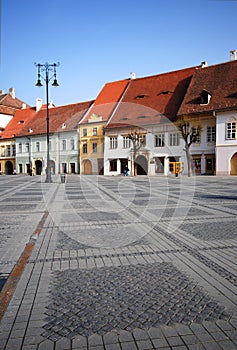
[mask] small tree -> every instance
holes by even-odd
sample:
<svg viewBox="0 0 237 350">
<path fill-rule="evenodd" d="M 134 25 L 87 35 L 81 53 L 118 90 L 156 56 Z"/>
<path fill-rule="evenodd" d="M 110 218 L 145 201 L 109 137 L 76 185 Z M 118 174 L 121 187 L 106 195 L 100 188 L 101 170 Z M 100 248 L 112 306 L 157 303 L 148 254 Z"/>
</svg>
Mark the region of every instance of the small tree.
<svg viewBox="0 0 237 350">
<path fill-rule="evenodd" d="M 190 146 L 197 141 L 200 136 L 202 129 L 200 125 L 194 128 L 190 123 L 189 121 L 182 118 L 177 121 L 176 126 L 183 138 L 185 143 L 185 149 L 188 167 L 188 177 L 192 176 L 192 159 L 190 151 Z"/>
<path fill-rule="evenodd" d="M 143 146 L 144 142 L 143 138 L 141 138 L 139 134 L 135 131 L 136 132 L 130 132 L 132 133 L 128 134 L 128 138 L 132 141 L 133 146 L 132 149 L 133 150 L 132 165 L 131 173 L 134 177 L 136 175 L 135 166 L 136 157 L 137 153 L 142 146 Z"/>
</svg>

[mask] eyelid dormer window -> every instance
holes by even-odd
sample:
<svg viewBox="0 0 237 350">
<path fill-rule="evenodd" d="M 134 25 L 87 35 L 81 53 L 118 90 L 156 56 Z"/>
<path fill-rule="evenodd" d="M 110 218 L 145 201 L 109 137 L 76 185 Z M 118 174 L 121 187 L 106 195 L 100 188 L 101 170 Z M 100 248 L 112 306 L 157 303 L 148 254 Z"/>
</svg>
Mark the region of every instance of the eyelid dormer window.
<svg viewBox="0 0 237 350">
<path fill-rule="evenodd" d="M 201 105 L 205 105 L 209 104 L 210 100 L 212 96 L 212 93 L 204 89 L 201 93 L 200 96 L 200 103 Z"/>
</svg>

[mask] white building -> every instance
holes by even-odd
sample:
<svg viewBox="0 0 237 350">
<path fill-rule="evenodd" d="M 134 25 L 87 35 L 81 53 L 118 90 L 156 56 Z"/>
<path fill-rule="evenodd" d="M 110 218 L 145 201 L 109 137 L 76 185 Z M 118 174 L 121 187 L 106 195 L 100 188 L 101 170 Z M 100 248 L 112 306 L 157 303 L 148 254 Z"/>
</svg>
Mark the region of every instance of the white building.
<svg viewBox="0 0 237 350">
<path fill-rule="evenodd" d="M 201 124 L 202 130 L 200 142 L 192 145 L 191 150 L 195 167 L 200 174 L 212 173 L 218 175 L 237 175 L 237 135 L 236 131 L 237 115 L 237 89 L 236 85 L 237 77 L 237 69 L 236 50 L 231 51 L 231 60 L 228 62 L 196 69 L 188 89 L 178 113 L 178 117 L 188 119 L 194 127 Z"/>
</svg>

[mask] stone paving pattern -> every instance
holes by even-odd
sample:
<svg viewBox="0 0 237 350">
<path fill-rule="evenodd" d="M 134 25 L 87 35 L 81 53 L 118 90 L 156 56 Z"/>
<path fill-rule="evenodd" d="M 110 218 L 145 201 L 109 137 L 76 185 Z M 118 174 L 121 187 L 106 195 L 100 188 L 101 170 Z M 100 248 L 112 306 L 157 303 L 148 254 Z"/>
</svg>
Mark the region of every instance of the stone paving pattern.
<svg viewBox="0 0 237 350">
<path fill-rule="evenodd" d="M 14 176 L 0 176 L 0 281 L 4 281 L 11 273 L 27 243 L 32 241 L 35 246 L 0 325 L 0 350 L 29 350 L 92 349 L 96 350 L 129 349 L 195 350 L 206 349 L 237 349 L 237 270 L 236 266 L 237 248 L 237 206 L 236 177 L 198 177 L 194 178 L 128 177 L 78 176 L 67 176 L 66 184 L 60 184 L 60 177 L 54 176 L 54 184 L 45 184 L 40 177 Z M 39 228 L 39 223 L 46 210 L 49 214 L 38 237 L 34 234 Z"/>
</svg>

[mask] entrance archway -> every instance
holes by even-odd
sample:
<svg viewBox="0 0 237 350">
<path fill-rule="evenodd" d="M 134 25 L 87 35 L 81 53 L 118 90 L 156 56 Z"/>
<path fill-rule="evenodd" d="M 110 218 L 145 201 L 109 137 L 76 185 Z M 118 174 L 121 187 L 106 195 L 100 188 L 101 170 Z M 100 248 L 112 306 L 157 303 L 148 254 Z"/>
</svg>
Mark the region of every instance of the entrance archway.
<svg viewBox="0 0 237 350">
<path fill-rule="evenodd" d="M 92 173 L 92 164 L 90 160 L 84 160 L 83 163 L 84 170 L 84 174 L 91 175 Z"/>
<path fill-rule="evenodd" d="M 8 175 L 12 175 L 13 173 L 13 165 L 11 161 L 7 161 L 5 164 L 5 174 Z"/>
<path fill-rule="evenodd" d="M 42 161 L 40 160 L 36 160 L 35 163 L 35 167 L 36 167 L 35 171 L 36 175 L 41 175 L 42 171 Z"/>
<path fill-rule="evenodd" d="M 50 160 L 50 168 L 51 174 L 55 174 L 55 162 L 52 160 Z"/>
<path fill-rule="evenodd" d="M 230 175 L 237 175 L 237 153 L 235 153 L 232 157 L 230 163 Z"/>
<path fill-rule="evenodd" d="M 148 163 L 147 158 L 142 155 L 139 155 L 136 159 L 136 171 L 137 175 L 147 175 L 148 171 Z"/>
</svg>

